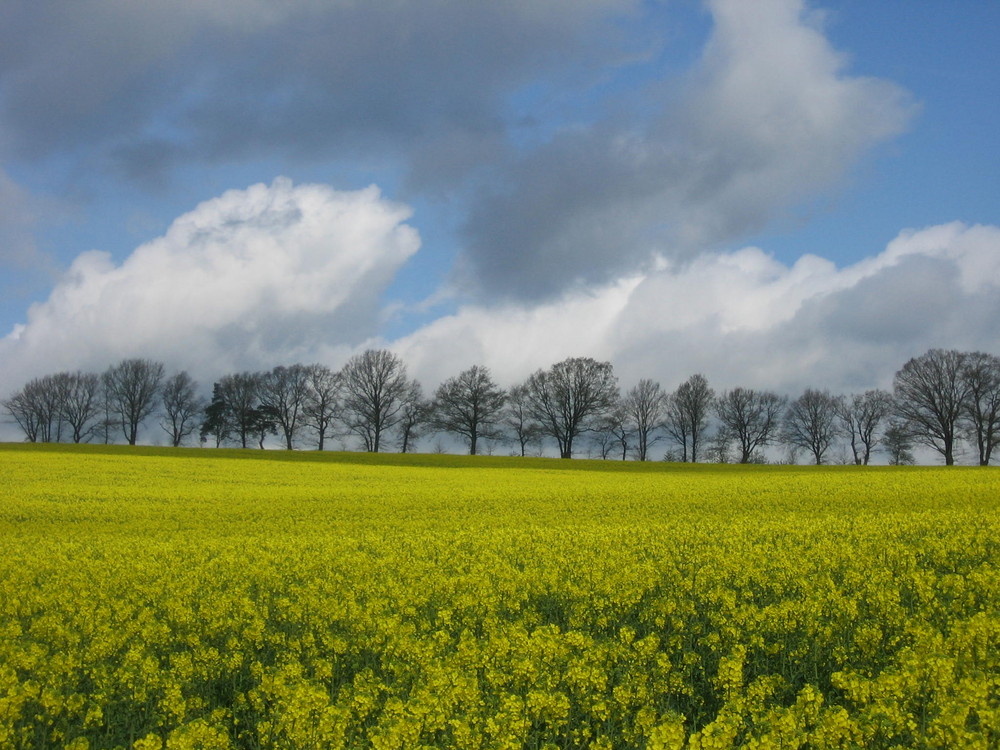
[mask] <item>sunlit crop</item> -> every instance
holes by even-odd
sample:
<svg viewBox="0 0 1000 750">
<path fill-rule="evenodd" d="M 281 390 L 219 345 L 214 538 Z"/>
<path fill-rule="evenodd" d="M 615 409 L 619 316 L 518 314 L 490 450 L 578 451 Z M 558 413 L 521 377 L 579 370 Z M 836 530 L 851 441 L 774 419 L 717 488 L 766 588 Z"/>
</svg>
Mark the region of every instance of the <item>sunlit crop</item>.
<svg viewBox="0 0 1000 750">
<path fill-rule="evenodd" d="M 1000 741 L 1000 474 L 991 469 L 746 467 L 286 453 L 4 446 L 0 448 L 0 748 L 376 748 L 959 748 L 997 748 Z"/>
</svg>

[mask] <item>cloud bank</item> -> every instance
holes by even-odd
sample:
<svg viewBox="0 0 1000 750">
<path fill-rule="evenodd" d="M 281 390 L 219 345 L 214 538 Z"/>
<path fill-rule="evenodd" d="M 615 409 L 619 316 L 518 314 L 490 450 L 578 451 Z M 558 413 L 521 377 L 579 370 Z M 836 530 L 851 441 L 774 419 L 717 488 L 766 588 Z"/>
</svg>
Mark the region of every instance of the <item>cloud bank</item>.
<svg viewBox="0 0 1000 750">
<path fill-rule="evenodd" d="M 893 374 L 906 360 L 934 347 L 997 351 L 996 322 L 1000 317 L 1000 226 L 967 226 L 959 222 L 902 233 L 882 251 L 844 269 L 819 256 L 805 255 L 789 267 L 758 248 L 703 255 L 689 263 L 676 263 L 586 291 L 571 291 L 552 301 L 491 306 L 469 305 L 393 344 L 428 382 L 436 382 L 473 363 L 487 364 L 507 383 L 515 382 L 534 370 L 569 356 L 585 355 L 612 360 L 625 387 L 644 377 L 656 378 L 671 389 L 695 372 L 705 373 L 716 386 L 772 388 L 788 394 L 811 386 L 843 392 L 890 386 Z"/>
<path fill-rule="evenodd" d="M 348 349 L 376 332 L 380 319 L 380 295 L 397 270 L 419 247 L 418 233 L 405 223 L 410 209 L 383 199 L 377 188 L 342 193 L 321 185 L 295 185 L 281 178 L 269 186 L 258 185 L 225 193 L 175 220 L 165 235 L 138 248 L 118 266 L 104 252 L 92 251 L 79 256 L 45 302 L 30 307 L 26 323 L 0 341 L 3 381 L 57 369 L 102 368 L 122 357 L 152 356 L 206 378 L 246 368 L 267 367 L 317 356 L 328 348 Z"/>
<path fill-rule="evenodd" d="M 647 376 L 672 388 L 695 372 L 704 372 L 715 387 L 751 386 L 791 393 L 809 386 L 845 392 L 890 385 L 893 372 L 907 360 L 931 347 L 997 350 L 996 320 L 1000 319 L 1000 227 L 955 223 L 903 232 L 882 251 L 845 268 L 811 254 L 787 266 L 756 247 L 702 255 L 687 263 L 676 262 L 547 300 L 465 305 L 394 341 L 379 338 L 380 325 L 392 304 L 382 294 L 406 262 L 418 262 L 418 233 L 408 224 L 409 208 L 383 199 L 377 188 L 348 192 L 283 180 L 225 193 L 177 219 L 163 236 L 141 246 L 119 265 L 98 251 L 80 255 L 46 301 L 30 308 L 27 322 L 0 341 L 0 380 L 12 391 L 30 377 L 63 369 L 101 369 L 123 357 L 142 356 L 164 360 L 171 369 L 188 369 L 206 385 L 227 372 L 318 360 L 338 368 L 351 354 L 373 345 L 397 350 L 428 389 L 473 364 L 488 365 L 506 386 L 569 355 L 612 360 L 624 388 Z"/>
</svg>

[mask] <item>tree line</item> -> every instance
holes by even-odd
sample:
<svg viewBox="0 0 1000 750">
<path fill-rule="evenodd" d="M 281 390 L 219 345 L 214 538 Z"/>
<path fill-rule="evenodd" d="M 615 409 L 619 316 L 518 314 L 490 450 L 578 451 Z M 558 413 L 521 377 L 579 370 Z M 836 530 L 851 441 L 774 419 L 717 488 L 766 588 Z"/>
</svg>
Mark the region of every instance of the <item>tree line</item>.
<svg viewBox="0 0 1000 750">
<path fill-rule="evenodd" d="M 939 453 L 946 465 L 953 465 L 960 446 L 967 444 L 977 452 L 979 465 L 988 466 L 1000 438 L 1000 358 L 992 354 L 935 349 L 908 361 L 895 375 L 892 392 L 876 389 L 844 396 L 809 388 L 793 400 L 768 390 L 737 387 L 716 393 L 703 374 L 695 374 L 671 392 L 647 378 L 622 393 L 611 363 L 584 357 L 569 358 L 532 374 L 523 382 L 507 389 L 500 387 L 487 367 L 476 365 L 442 382 L 429 398 L 396 353 L 380 348 L 355 355 L 339 371 L 322 364 L 279 366 L 267 371 L 229 374 L 214 383 L 210 400 L 200 395 L 196 383 L 185 370 L 167 375 L 163 362 L 128 358 L 100 373 L 63 372 L 34 379 L 0 404 L 30 442 L 135 442 L 153 420 L 176 447 L 198 438 L 202 444 L 264 448 L 270 438 L 280 439 L 286 449 L 305 448 L 324 450 L 331 438 L 355 437 L 366 451 L 409 450 L 427 433 L 447 433 L 465 442 L 471 455 L 503 442 L 523 456 L 553 443 L 562 458 L 573 458 L 585 438 L 591 451 L 605 458 L 651 460 L 656 444 L 664 445 L 663 458 L 685 462 L 756 462 L 765 460 L 767 449 L 785 445 L 791 457 L 804 450 L 815 464 L 829 463 L 833 446 L 840 445 L 849 461 L 866 466 L 876 451 L 884 451 L 891 464 L 914 463 L 914 446 L 921 445 Z"/>
</svg>

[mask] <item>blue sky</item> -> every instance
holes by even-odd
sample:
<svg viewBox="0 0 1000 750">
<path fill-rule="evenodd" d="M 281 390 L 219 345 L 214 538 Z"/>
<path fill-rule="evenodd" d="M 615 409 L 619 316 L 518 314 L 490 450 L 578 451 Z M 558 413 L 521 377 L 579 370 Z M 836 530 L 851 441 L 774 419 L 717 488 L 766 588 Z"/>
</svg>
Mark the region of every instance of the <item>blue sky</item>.
<svg viewBox="0 0 1000 750">
<path fill-rule="evenodd" d="M 487 364 L 507 383 L 571 354 L 612 359 L 625 386 L 642 376 L 660 379 L 669 389 L 697 370 L 719 386 L 764 385 L 791 392 L 808 384 L 846 391 L 888 384 L 896 368 L 933 345 L 1000 352 L 1000 127 L 1000 2 L 872 2 L 547 0 L 337 3 L 313 1 L 217 0 L 131 4 L 95 0 L 9 4 L 0 33 L 0 388 L 4 395 L 32 376 L 65 369 L 100 369 L 125 356 L 153 356 L 206 382 L 231 370 L 315 360 L 337 365 L 365 346 L 391 346 L 428 386 L 474 363 Z"/>
<path fill-rule="evenodd" d="M 995 125 L 1000 117 L 1000 48 L 996 41 L 1000 22 L 1000 4 L 987 2 L 911 2 L 888 0 L 884 2 L 848 2 L 823 4 L 830 14 L 826 30 L 833 45 L 849 56 L 853 72 L 893 80 L 911 93 L 918 107 L 907 130 L 857 165 L 856 176 L 831 194 L 827 209 L 797 231 L 768 233 L 754 240 L 789 259 L 807 249 L 846 263 L 874 252 L 904 228 L 916 228 L 959 220 L 971 223 L 996 223 L 998 214 L 997 198 L 1000 194 L 1000 131 Z"/>
</svg>

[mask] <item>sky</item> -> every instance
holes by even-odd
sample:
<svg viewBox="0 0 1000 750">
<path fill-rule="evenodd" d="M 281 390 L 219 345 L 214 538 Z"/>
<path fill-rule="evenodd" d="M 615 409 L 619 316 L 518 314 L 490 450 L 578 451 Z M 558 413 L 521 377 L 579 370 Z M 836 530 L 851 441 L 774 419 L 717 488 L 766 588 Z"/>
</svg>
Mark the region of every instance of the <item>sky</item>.
<svg viewBox="0 0 1000 750">
<path fill-rule="evenodd" d="M 206 387 L 225 373 L 318 361 L 337 367 L 364 348 L 387 347 L 400 354 L 427 391 L 473 364 L 487 365 L 505 386 L 570 355 L 611 360 L 623 388 L 650 377 L 669 390 L 699 371 L 717 388 L 766 387 L 791 396 L 809 386 L 846 393 L 888 386 L 903 362 L 933 347 L 1000 352 L 1000 3 L 987 0 L 755 0 L 495 0 L 372 0 L 86 0 L 9 0 L 0 25 L 0 398 L 38 375 L 76 369 L 99 371 L 125 357 L 150 357 L 192 374 Z"/>
</svg>

